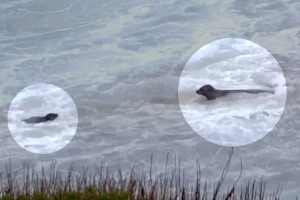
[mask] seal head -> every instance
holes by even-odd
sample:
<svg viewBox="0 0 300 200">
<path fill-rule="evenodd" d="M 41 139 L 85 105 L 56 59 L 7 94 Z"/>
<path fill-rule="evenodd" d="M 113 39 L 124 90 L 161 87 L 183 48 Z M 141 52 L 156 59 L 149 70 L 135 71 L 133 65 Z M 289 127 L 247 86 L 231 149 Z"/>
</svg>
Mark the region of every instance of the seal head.
<svg viewBox="0 0 300 200">
<path fill-rule="evenodd" d="M 199 95 L 202 95 L 206 97 L 209 100 L 213 100 L 220 96 L 221 96 L 219 91 L 214 88 L 213 86 L 209 85 L 205 85 L 201 87 L 197 90 L 196 89 L 196 93 Z"/>
</svg>

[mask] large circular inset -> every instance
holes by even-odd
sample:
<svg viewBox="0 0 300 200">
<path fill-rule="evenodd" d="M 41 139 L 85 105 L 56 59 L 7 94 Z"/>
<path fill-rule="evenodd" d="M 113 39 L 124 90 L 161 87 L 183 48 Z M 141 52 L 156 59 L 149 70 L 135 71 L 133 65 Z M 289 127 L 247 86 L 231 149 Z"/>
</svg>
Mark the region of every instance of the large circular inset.
<svg viewBox="0 0 300 200">
<path fill-rule="evenodd" d="M 262 47 L 250 41 L 241 39 L 227 38 L 212 42 L 199 49 L 187 62 L 180 78 L 178 92 L 179 101 L 182 113 L 191 128 L 201 137 L 212 143 L 224 146 L 240 146 L 250 144 L 262 138 L 270 132 L 276 125 L 280 119 L 285 107 L 286 99 L 286 85 L 284 75 L 278 63 L 269 52 Z M 223 90 L 240 89 L 251 89 L 274 90 L 275 94 L 261 93 L 257 94 L 241 93 L 235 93 L 220 97 L 214 100 L 208 100 L 203 96 L 196 94 L 196 90 L 207 84 L 211 84 L 214 88 Z"/>
<path fill-rule="evenodd" d="M 78 115 L 76 106 L 71 97 L 62 89 L 56 86 L 48 84 L 37 84 L 27 87 L 17 94 L 10 105 L 8 113 L 8 126 L 11 134 L 16 142 L 23 148 L 30 152 L 38 154 L 48 154 L 53 153 L 65 147 L 71 140 L 76 133 L 78 122 Z M 33 124 L 27 124 L 22 120 L 37 116 L 44 116 L 50 113 L 57 113 L 58 117 L 54 121 L 50 121 Z"/>
</svg>

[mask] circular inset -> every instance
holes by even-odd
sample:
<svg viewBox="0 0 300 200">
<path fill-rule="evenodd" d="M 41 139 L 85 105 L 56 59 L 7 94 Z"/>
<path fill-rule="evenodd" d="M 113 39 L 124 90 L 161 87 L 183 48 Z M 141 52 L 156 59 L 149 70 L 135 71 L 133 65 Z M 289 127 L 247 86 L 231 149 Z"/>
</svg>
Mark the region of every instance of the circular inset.
<svg viewBox="0 0 300 200">
<path fill-rule="evenodd" d="M 276 125 L 280 119 L 285 107 L 286 99 L 286 85 L 283 73 L 279 65 L 272 55 L 262 47 L 250 41 L 241 39 L 231 38 L 227 38 L 212 42 L 199 49 L 187 62 L 180 78 L 178 92 L 178 96 L 181 110 L 184 117 L 191 128 L 201 137 L 212 143 L 224 146 L 240 146 L 250 144 L 262 138 L 270 132 Z M 244 91 L 234 92 L 229 92 L 229 94 L 212 100 L 208 100 L 203 96 L 196 93 L 199 88 L 207 84 L 212 85 L 214 88 L 222 90 L 259 90 L 274 91 L 274 94 L 266 93 L 260 93 L 250 94 Z"/>
<path fill-rule="evenodd" d="M 48 154 L 53 153 L 65 147 L 71 140 L 76 133 L 78 122 L 78 115 L 76 106 L 71 97 L 62 89 L 56 86 L 48 84 L 37 84 L 27 87 L 17 94 L 10 105 L 8 113 L 8 126 L 11 134 L 16 142 L 23 148 L 30 152 L 38 154 Z M 57 118 L 55 114 L 58 114 Z"/>
</svg>

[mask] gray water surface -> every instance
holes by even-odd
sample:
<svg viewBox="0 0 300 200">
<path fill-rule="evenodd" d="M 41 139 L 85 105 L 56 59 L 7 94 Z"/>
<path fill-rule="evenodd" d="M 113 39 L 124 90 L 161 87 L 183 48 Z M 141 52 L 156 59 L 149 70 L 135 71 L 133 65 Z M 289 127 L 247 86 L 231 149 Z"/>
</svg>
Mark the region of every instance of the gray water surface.
<svg viewBox="0 0 300 200">
<path fill-rule="evenodd" d="M 240 164 L 239 157 L 243 160 L 244 171 L 242 181 L 261 176 L 267 183 L 268 192 L 275 190 L 279 181 L 284 187 L 282 197 L 289 200 L 300 193 L 300 155 L 299 150 L 300 138 L 298 133 L 300 129 L 299 85 L 300 19 L 300 2 L 291 0 L 281 1 L 270 0 L 202 1 L 196 0 L 132 1 L 64 0 L 0 0 L 0 69 L 1 117 L 0 162 L 5 164 L 8 158 L 12 158 L 13 166 L 18 168 L 23 161 L 30 161 L 37 166 L 48 165 L 51 161 L 56 160 L 59 168 L 64 169 L 72 162 L 89 165 L 102 162 L 115 168 L 120 165 L 125 169 L 130 167 L 133 162 L 148 165 L 150 161 L 150 155 L 154 154 L 155 165 L 164 170 L 167 152 L 179 157 L 188 174 L 192 179 L 196 160 L 201 162 L 203 176 L 213 182 L 218 179 L 227 159 L 229 148 L 215 145 L 206 141 L 193 132 L 182 116 L 176 95 L 180 74 L 186 62 L 192 54 L 204 45 L 218 39 L 232 37 L 250 40 L 267 49 L 277 60 L 285 74 L 288 87 L 287 105 L 284 114 L 275 129 L 265 137 L 254 144 L 234 148 L 234 155 L 228 178 L 233 180 L 237 178 Z M 35 155 L 26 151 L 16 144 L 8 131 L 6 117 L 8 106 L 18 92 L 24 88 L 35 83 L 44 83 L 53 84 L 64 89 L 73 99 L 78 109 L 79 123 L 77 132 L 71 143 L 62 150 L 50 155 Z"/>
</svg>

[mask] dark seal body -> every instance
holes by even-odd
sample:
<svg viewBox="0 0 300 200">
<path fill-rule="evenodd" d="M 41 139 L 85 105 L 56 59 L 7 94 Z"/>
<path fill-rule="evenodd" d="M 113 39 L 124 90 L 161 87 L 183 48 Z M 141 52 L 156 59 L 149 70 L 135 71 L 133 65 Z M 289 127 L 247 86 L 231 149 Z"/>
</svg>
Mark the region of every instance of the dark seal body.
<svg viewBox="0 0 300 200">
<path fill-rule="evenodd" d="M 236 90 L 225 90 L 215 89 L 213 86 L 209 85 L 204 85 L 196 91 L 197 94 L 205 96 L 207 99 L 208 100 L 213 100 L 219 97 L 225 96 L 232 93 L 249 93 L 254 94 L 265 93 L 269 93 L 274 94 L 274 91 L 262 90 L 252 89 L 244 90 L 240 89 Z"/>
<path fill-rule="evenodd" d="M 40 116 L 33 117 L 23 120 L 21 120 L 28 124 L 33 124 L 45 122 L 50 121 L 54 121 L 58 116 L 58 114 L 54 113 L 50 113 L 45 116 L 44 117 Z"/>
</svg>

